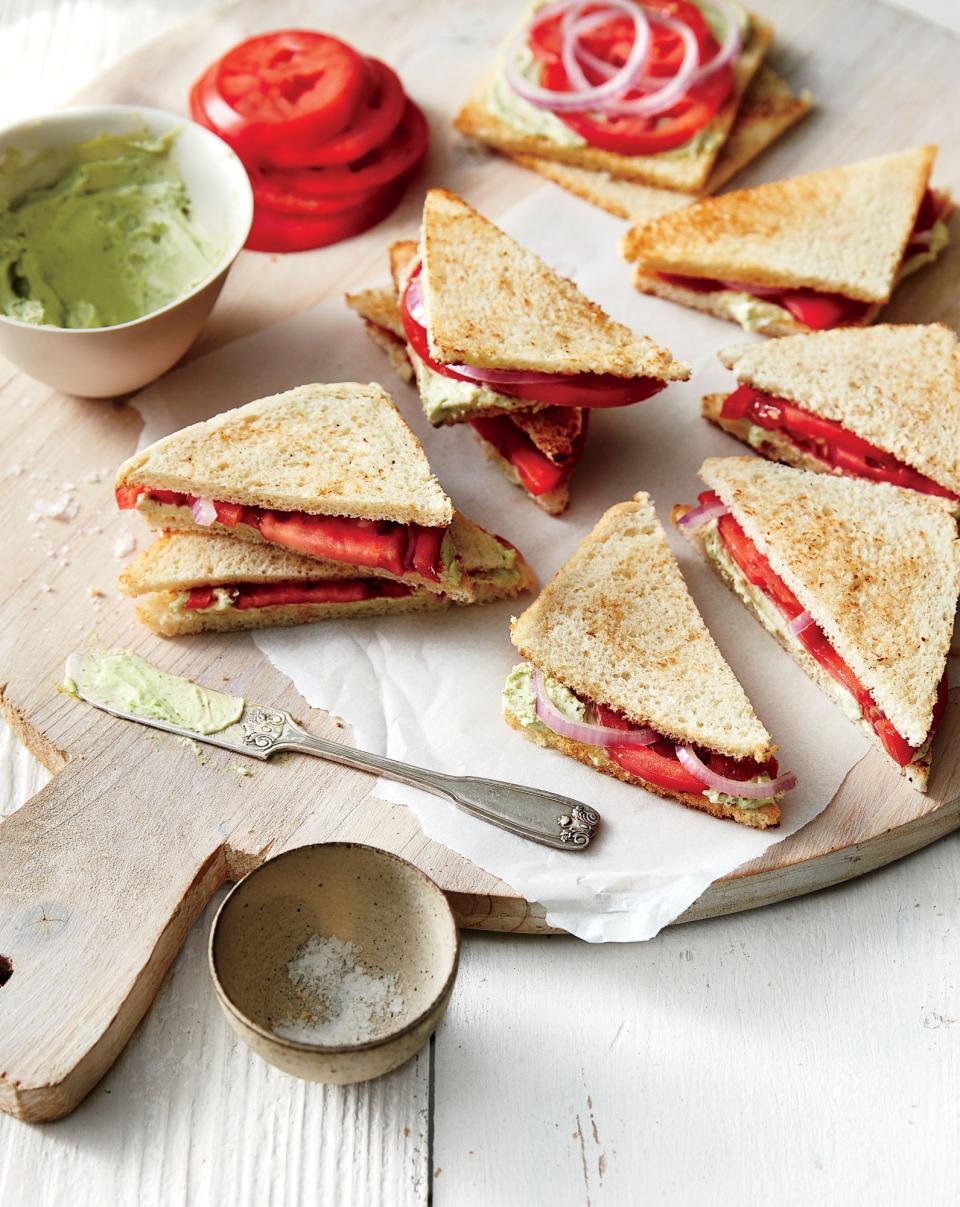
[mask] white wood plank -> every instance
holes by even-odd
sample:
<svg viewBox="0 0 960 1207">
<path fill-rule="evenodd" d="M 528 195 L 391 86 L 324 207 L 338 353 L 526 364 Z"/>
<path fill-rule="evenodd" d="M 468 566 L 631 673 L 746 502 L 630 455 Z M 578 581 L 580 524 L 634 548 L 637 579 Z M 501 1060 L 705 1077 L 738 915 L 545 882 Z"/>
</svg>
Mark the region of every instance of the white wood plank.
<svg viewBox="0 0 960 1207">
<path fill-rule="evenodd" d="M 155 1005 L 119 1063 L 73 1116 L 52 1128 L 27 1127 L 4 1115 L 0 1120 L 0 1202 L 27 1206 L 56 1203 L 196 1205 L 221 1202 L 277 1204 L 316 1202 L 423 1204 L 427 1195 L 427 1165 L 429 1052 L 388 1078 L 368 1086 L 341 1089 L 309 1085 L 289 1079 L 257 1061 L 229 1031 L 211 994 L 205 948 L 215 902 L 195 927 Z M 0 80 L 0 110 L 7 122 L 59 104 L 112 61 L 187 16 L 216 3 L 183 0 L 117 5 L 95 0 L 65 0 L 42 6 L 27 0 L 0 0 L 0 30 L 8 53 Z M 12 811 L 50 778 L 0 723 L 0 815 Z"/>
<path fill-rule="evenodd" d="M 751 914 L 672 928 L 649 944 L 591 947 L 572 940 L 471 935 L 464 945 L 461 976 L 447 1024 L 437 1037 L 434 1187 L 437 1206 L 503 1207 L 650 1204 L 672 1207 L 728 1207 L 732 1203 L 830 1207 L 956 1204 L 960 1179 L 960 1120 L 955 1105 L 960 1073 L 960 951 L 955 938 L 960 916 L 960 840 L 953 837 L 858 882 Z"/>
</svg>

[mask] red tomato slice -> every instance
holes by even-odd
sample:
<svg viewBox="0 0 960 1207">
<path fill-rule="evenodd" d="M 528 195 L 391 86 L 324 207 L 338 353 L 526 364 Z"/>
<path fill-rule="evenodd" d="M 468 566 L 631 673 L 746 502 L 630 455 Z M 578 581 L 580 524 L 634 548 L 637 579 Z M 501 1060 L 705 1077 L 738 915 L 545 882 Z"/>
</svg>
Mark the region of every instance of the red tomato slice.
<svg viewBox="0 0 960 1207">
<path fill-rule="evenodd" d="M 627 156 L 654 154 L 685 144 L 710 121 L 734 89 L 734 77 L 730 65 L 716 71 L 688 91 L 677 104 L 665 112 L 652 117 L 610 116 L 582 114 L 557 114 L 562 120 L 593 146 Z M 570 91 L 570 81 L 560 56 L 562 13 L 534 25 L 529 39 L 533 55 L 545 63 L 540 84 L 555 91 Z M 615 68 L 623 67 L 634 43 L 633 23 L 626 17 L 618 16 L 584 37 L 583 45 L 589 52 Z M 676 75 L 683 58 L 683 42 L 671 29 L 652 23 L 651 47 L 645 73 L 667 80 Z M 720 49 L 698 7 L 686 0 L 669 0 L 665 3 L 645 6 L 676 17 L 689 27 L 697 40 L 700 63 L 704 63 Z M 585 74 L 592 84 L 601 83 L 602 76 L 587 66 Z M 623 99 L 635 99 L 644 94 L 632 89 Z"/>
<path fill-rule="evenodd" d="M 251 231 L 245 246 L 248 250 L 264 252 L 299 252 L 327 246 L 355 236 L 375 225 L 389 215 L 396 207 L 405 191 L 406 179 L 400 179 L 387 188 L 378 191 L 362 202 L 355 202 L 348 210 L 330 214 L 305 213 L 296 215 L 272 210 L 261 206 L 256 207 Z"/>
<path fill-rule="evenodd" d="M 233 605 L 239 610 L 244 610 L 270 606 L 274 607 L 318 603 L 343 603 L 360 601 L 370 597 L 366 579 L 336 579 L 316 582 L 296 583 L 241 584 L 237 589 L 238 593 Z"/>
<path fill-rule="evenodd" d="M 551 405 L 584 408 L 602 408 L 624 406 L 646 399 L 665 388 L 666 382 L 651 378 L 620 378 L 612 375 L 583 373 L 566 378 L 523 385 L 496 384 L 496 392 L 506 395 Z M 476 381 L 459 373 L 433 359 L 430 354 L 426 329 L 411 315 L 408 303 L 409 281 L 401 302 L 401 316 L 406 337 L 415 354 L 432 370 L 442 376 L 476 385 Z M 419 268 L 410 277 L 411 282 L 420 272 Z"/>
<path fill-rule="evenodd" d="M 823 669 L 846 689 L 856 700 L 865 720 L 871 725 L 890 757 L 902 767 L 912 762 L 916 750 L 896 730 L 858 678 L 836 651 L 820 628 L 813 623 L 797 635 L 798 640 Z M 718 529 L 724 544 L 733 559 L 750 581 L 769 597 L 789 622 L 802 613 L 803 607 L 781 578 L 772 569 L 768 561 L 747 536 L 731 514 L 719 517 Z M 718 498 L 712 491 L 700 495 L 700 503 L 713 501 Z M 942 707 L 939 716 L 935 709 L 934 720 L 938 722 Z M 937 691 L 945 691 L 945 681 Z"/>
<path fill-rule="evenodd" d="M 348 127 L 335 137 L 304 150 L 279 148 L 272 152 L 269 166 L 276 168 L 308 168 L 346 164 L 357 160 L 387 141 L 397 128 L 406 111 L 407 99 L 400 80 L 392 69 L 378 60 L 369 58 L 366 62 L 370 85 L 367 95 Z"/>
<path fill-rule="evenodd" d="M 123 485 L 115 489 L 115 498 L 119 509 L 132 509 L 136 507 L 139 497 L 147 488 L 138 486 Z"/>
<path fill-rule="evenodd" d="M 267 159 L 278 149 L 303 149 L 339 135 L 353 120 L 366 95 L 369 82 L 363 59 L 348 45 L 325 34 L 302 30 L 284 30 L 251 38 L 234 47 L 195 83 L 191 106 L 203 113 L 209 125 L 247 158 Z"/>
<path fill-rule="evenodd" d="M 823 293 L 809 289 L 785 290 L 773 300 L 791 313 L 794 317 L 812 330 L 825 330 L 842 325 L 847 325 L 857 322 L 869 308 L 870 304 L 833 293 Z"/>
<path fill-rule="evenodd" d="M 514 468 L 527 492 L 535 497 L 556 489 L 569 478 L 575 464 L 574 458 L 561 465 L 554 463 L 540 451 L 523 431 L 516 426 L 507 415 L 475 418 L 469 421 L 471 426 Z"/>
<path fill-rule="evenodd" d="M 244 505 L 230 502 L 216 501 L 214 505 L 218 522 L 223 525 L 230 528 L 235 528 L 242 516 L 245 509 Z"/>
<path fill-rule="evenodd" d="M 847 429 L 837 422 L 815 415 L 791 402 L 768 395 L 747 385 L 742 385 L 724 401 L 720 417 L 736 421 L 746 419 L 763 429 L 782 433 L 797 447 L 825 464 L 846 474 L 876 481 L 884 481 L 921 492 L 960 501 L 960 497 Z"/>
<path fill-rule="evenodd" d="M 188 593 L 188 597 L 183 606 L 185 610 L 204 610 L 212 605 L 214 597 L 214 587 L 199 587 L 190 589 Z"/>
<path fill-rule="evenodd" d="M 407 561 L 420 576 L 439 581 L 439 571 L 443 565 L 441 548 L 446 531 L 444 528 L 411 526 L 409 532 L 412 540 L 408 547 Z"/>
<path fill-rule="evenodd" d="M 261 175 L 262 186 L 275 189 L 274 199 L 267 201 L 271 208 L 298 212 L 307 211 L 312 198 L 342 198 L 366 194 L 389 185 L 415 168 L 424 156 L 429 142 L 429 126 L 421 110 L 412 101 L 408 101 L 403 118 L 391 137 L 360 159 L 346 166 L 264 170 Z"/>
<path fill-rule="evenodd" d="M 354 565 L 378 567 L 401 577 L 406 571 L 407 531 L 405 526 L 387 522 L 364 521 L 345 517 L 317 516 L 300 513 L 286 513 L 266 511 L 260 519 L 259 530 L 264 539 L 314 557 L 325 558 Z"/>
</svg>

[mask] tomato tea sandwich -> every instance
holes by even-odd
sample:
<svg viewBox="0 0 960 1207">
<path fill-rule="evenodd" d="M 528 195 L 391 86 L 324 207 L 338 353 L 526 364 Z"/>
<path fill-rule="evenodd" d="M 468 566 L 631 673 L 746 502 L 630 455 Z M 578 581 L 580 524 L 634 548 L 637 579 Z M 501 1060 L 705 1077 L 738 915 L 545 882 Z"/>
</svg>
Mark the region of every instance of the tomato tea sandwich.
<svg viewBox="0 0 960 1207">
<path fill-rule="evenodd" d="M 425 453 L 389 397 L 377 384 L 308 384 L 226 412 L 177 432 L 138 452 L 120 467 L 115 483 L 118 506 L 138 510 L 152 526 L 166 530 L 226 534 L 237 540 L 280 546 L 302 556 L 361 568 L 366 576 L 386 578 L 456 598 L 471 599 L 452 530 L 455 509 L 431 471 Z"/>
<path fill-rule="evenodd" d="M 774 744 L 712 638 L 687 589 L 647 494 L 611 508 L 529 608 L 512 624 L 511 639 L 525 660 L 511 671 L 502 697 L 505 722 L 538 744 L 562 752 L 602 772 L 719 817 L 762 829 L 779 824 L 781 796 L 795 785 L 795 776 L 778 774 Z"/>
<path fill-rule="evenodd" d="M 888 755 L 917 790 L 926 790 L 931 757 L 931 742 L 946 706 L 946 663 L 960 588 L 960 543 L 949 501 L 891 485 L 813 473 L 749 457 L 707 459 L 699 472 L 708 487 L 697 508 L 675 507 L 674 522 L 699 548 L 718 575 L 821 688 Z"/>
<path fill-rule="evenodd" d="M 548 406 L 536 409 L 525 407 L 501 414 L 480 412 L 471 418 L 469 409 L 455 420 L 449 411 L 438 421 L 442 423 L 468 422 L 487 456 L 516 485 L 520 486 L 542 509 L 553 515 L 563 513 L 570 501 L 570 479 L 584 449 L 588 431 L 589 411 L 583 408 Z M 375 288 L 346 296 L 347 304 L 359 314 L 370 337 L 386 354 L 397 375 L 408 385 L 416 384 L 414 365 L 416 355 L 407 345 L 397 289 Z M 409 241 L 392 245 L 390 252 L 392 273 L 397 280 L 417 256 L 417 244 Z M 430 395 L 426 367 L 420 364 L 420 378 L 428 385 L 423 404 L 428 408 Z M 452 388 L 469 390 L 464 382 Z"/>
<path fill-rule="evenodd" d="M 609 172 L 582 167 L 535 155 L 513 154 L 509 158 L 570 192 L 618 217 L 640 224 L 690 205 L 699 197 L 718 191 L 768 148 L 810 110 L 813 99 L 808 91 L 796 96 L 784 79 L 767 66 L 762 66 L 749 85 L 728 138 L 722 146 L 705 184 L 693 194 L 619 178 Z"/>
<path fill-rule="evenodd" d="M 561 511 L 567 500 L 566 483 L 586 438 L 586 410 L 626 406 L 652 396 L 673 380 L 686 380 L 690 372 L 664 349 L 613 320 L 574 286 L 453 193 L 433 188 L 426 196 L 420 244 L 400 243 L 391 248 L 391 263 L 403 334 L 427 419 L 435 425 L 469 422 L 491 457 L 549 511 Z"/>
<path fill-rule="evenodd" d="M 621 0 L 587 4 L 580 0 L 533 4 L 508 40 L 495 66 L 479 83 L 453 123 L 461 133 L 480 140 L 509 155 L 529 155 L 583 169 L 607 172 L 613 177 L 688 193 L 702 192 L 734 125 L 741 102 L 772 41 L 771 28 L 731 0 L 673 0 L 668 4 Z"/>
<path fill-rule="evenodd" d="M 731 393 L 706 396 L 701 406 L 705 417 L 767 458 L 812 471 L 839 474 L 880 481 L 951 499 L 960 508 L 960 356 L 955 332 L 940 324 L 922 325 L 878 325 L 867 329 L 851 328 L 807 334 L 722 350 L 719 359 L 736 374 L 738 385 Z"/>
<path fill-rule="evenodd" d="M 445 608 L 454 602 L 448 595 L 388 578 L 372 576 L 364 567 L 306 557 L 274 545 L 237 540 L 229 536 L 169 531 L 147 549 L 120 575 L 119 584 L 124 594 L 141 599 L 137 617 L 153 631 L 164 636 L 293 625 L 329 619 L 375 616 Z M 535 586 L 532 573 L 520 554 L 509 544 L 455 513 L 450 531 L 462 573 L 457 603 L 485 603 L 514 596 Z"/>
<path fill-rule="evenodd" d="M 744 329 L 771 335 L 786 335 L 841 326 L 863 326 L 872 322 L 903 277 L 935 259 L 950 240 L 945 221 L 953 207 L 949 195 L 927 186 L 937 147 L 925 146 L 700 200 L 693 205 L 632 228 L 623 239 L 623 257 L 635 264 L 634 283 L 639 290 L 739 323 Z"/>
</svg>

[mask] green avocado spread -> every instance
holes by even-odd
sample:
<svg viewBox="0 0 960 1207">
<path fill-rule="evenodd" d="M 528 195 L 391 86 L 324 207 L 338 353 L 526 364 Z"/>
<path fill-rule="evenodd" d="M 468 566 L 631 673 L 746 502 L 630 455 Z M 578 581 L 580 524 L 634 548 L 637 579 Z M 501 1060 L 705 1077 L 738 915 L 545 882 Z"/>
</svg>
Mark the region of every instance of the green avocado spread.
<svg viewBox="0 0 960 1207">
<path fill-rule="evenodd" d="M 0 314 L 32 324 L 76 328 L 108 327 L 134 320 L 177 300 L 207 277 L 223 250 L 210 244 L 193 222 L 190 200 L 171 154 L 176 131 L 155 139 L 144 131 L 125 135 L 104 134 L 64 150 L 51 149 L 31 158 L 10 148 L 0 162 Z"/>
<path fill-rule="evenodd" d="M 68 658 L 63 689 L 68 693 L 110 710 L 158 720 L 201 734 L 211 734 L 221 731 L 240 719 L 244 706 L 244 699 L 201 687 L 187 679 L 168 674 L 135 655 L 124 651 L 97 651 L 83 654 L 75 653 Z"/>
</svg>

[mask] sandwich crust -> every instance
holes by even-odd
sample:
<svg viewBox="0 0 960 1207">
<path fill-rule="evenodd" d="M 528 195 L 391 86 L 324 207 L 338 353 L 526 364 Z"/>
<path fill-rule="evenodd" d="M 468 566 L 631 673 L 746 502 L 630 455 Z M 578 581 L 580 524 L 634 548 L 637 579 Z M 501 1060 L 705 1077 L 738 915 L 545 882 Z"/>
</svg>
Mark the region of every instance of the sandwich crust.
<svg viewBox="0 0 960 1207">
<path fill-rule="evenodd" d="M 836 329 L 768 343 L 727 348 L 719 352 L 721 362 L 736 373 L 737 381 L 793 402 L 812 413 L 834 421 L 953 492 L 960 495 L 960 353 L 956 334 L 944 325 L 881 325 L 866 329 Z M 808 457 L 810 468 L 827 468 Z"/>
<path fill-rule="evenodd" d="M 634 500 L 612 507 L 511 628 L 511 639 L 522 656 L 584 698 L 619 711 L 636 725 L 650 726 L 672 740 L 700 745 L 736 758 L 768 759 L 776 747 L 756 716 L 742 688 L 710 634 L 687 589 L 647 494 L 639 493 Z"/>
<path fill-rule="evenodd" d="M 644 275 L 659 271 L 782 287 L 807 287 L 881 305 L 890 298 L 928 180 L 937 147 L 930 145 L 703 199 L 691 206 L 629 230 L 621 247 L 625 259 L 636 262 Z"/>
<path fill-rule="evenodd" d="M 691 371 L 647 337 L 637 336 L 585 297 L 573 282 L 561 276 L 453 193 L 431 188 L 425 200 L 421 243 L 423 296 L 431 356 L 438 362 L 560 374 L 607 373 L 626 378 L 650 377 L 665 381 L 686 380 Z"/>
<path fill-rule="evenodd" d="M 388 395 L 378 384 L 310 384 L 249 403 L 173 433 L 129 458 L 118 470 L 116 486 L 143 486 L 278 510 L 445 526 L 453 519 L 453 506 L 432 473 L 421 444 L 402 418 Z"/>
<path fill-rule="evenodd" d="M 701 478 L 719 495 L 750 538 L 821 629 L 904 739 L 919 748 L 928 736 L 938 686 L 949 650 L 960 587 L 960 541 L 948 501 L 883 484 L 807 472 L 751 457 L 709 458 L 700 469 Z"/>
<path fill-rule="evenodd" d="M 611 173 L 573 165 L 533 155 L 512 154 L 514 161 L 550 180 L 572 193 L 618 217 L 640 224 L 689 205 L 698 197 L 718 191 L 810 110 L 812 103 L 811 93 L 794 94 L 784 79 L 766 65 L 756 73 L 745 95 L 733 126 L 702 189 L 692 194 L 618 178 Z"/>
<path fill-rule="evenodd" d="M 734 66 L 734 92 L 717 113 L 711 126 L 719 137 L 715 144 L 681 155 L 626 156 L 587 145 L 562 146 L 547 138 L 519 131 L 492 112 L 487 105 L 487 98 L 501 71 L 499 63 L 482 77 L 454 120 L 454 126 L 460 133 L 486 143 L 505 153 L 534 156 L 594 171 L 607 172 L 614 177 L 687 193 L 695 193 L 702 190 L 736 119 L 743 96 L 766 54 L 774 35 L 771 27 L 751 13 L 751 33 Z"/>
</svg>

